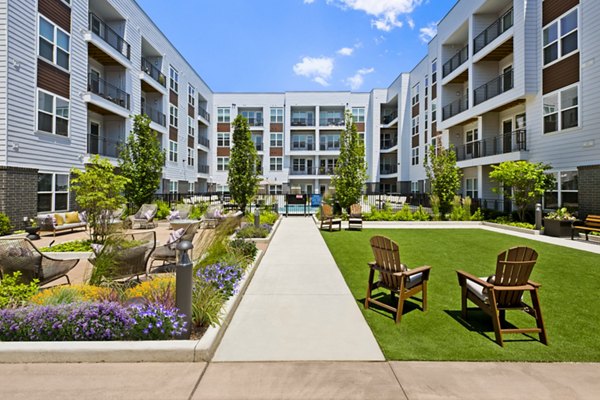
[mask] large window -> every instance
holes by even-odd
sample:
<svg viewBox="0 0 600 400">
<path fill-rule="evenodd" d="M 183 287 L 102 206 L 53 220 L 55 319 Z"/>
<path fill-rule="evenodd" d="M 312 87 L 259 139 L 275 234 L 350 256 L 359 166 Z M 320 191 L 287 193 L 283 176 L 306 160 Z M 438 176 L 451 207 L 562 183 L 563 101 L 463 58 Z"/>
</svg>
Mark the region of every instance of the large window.
<svg viewBox="0 0 600 400">
<path fill-rule="evenodd" d="M 262 126 L 263 124 L 263 116 L 262 111 L 242 111 L 240 114 L 245 118 L 248 120 L 248 124 L 251 126 Z"/>
<path fill-rule="evenodd" d="M 475 157 L 479 157 L 479 136 L 478 129 L 476 128 L 466 132 L 465 139 L 466 154 Z"/>
<path fill-rule="evenodd" d="M 565 207 L 572 211 L 578 209 L 578 171 L 561 171 L 552 173 L 555 179 L 555 186 L 544 194 L 544 209 L 557 209 L 563 207 Z"/>
<path fill-rule="evenodd" d="M 279 195 L 283 194 L 282 185 L 269 185 L 269 194 L 272 195 Z"/>
<path fill-rule="evenodd" d="M 70 65 L 70 35 L 66 32 L 45 18 L 40 15 L 39 20 L 39 42 L 38 55 L 56 65 L 68 70 Z"/>
<path fill-rule="evenodd" d="M 270 147 L 282 147 L 283 145 L 283 133 L 271 133 L 270 136 Z"/>
<path fill-rule="evenodd" d="M 196 186 L 196 182 L 189 182 L 188 185 L 188 193 L 192 194 L 197 192 L 195 190 Z"/>
<path fill-rule="evenodd" d="M 175 141 L 171 141 L 170 139 L 169 144 L 169 161 L 173 162 L 177 162 L 178 160 L 178 143 Z"/>
<path fill-rule="evenodd" d="M 412 118 L 412 136 L 414 136 L 418 134 L 419 132 L 419 116 L 415 116 L 417 117 Z"/>
<path fill-rule="evenodd" d="M 435 59 L 432 61 L 431 68 L 431 83 L 432 85 L 436 84 L 437 80 L 437 59 Z"/>
<path fill-rule="evenodd" d="M 352 109 L 352 113 L 353 119 L 355 123 L 364 123 L 365 121 L 365 108 L 363 107 L 355 107 L 353 108 Z"/>
<path fill-rule="evenodd" d="M 174 127 L 174 128 L 178 128 L 178 108 L 175 106 L 171 104 L 169 105 L 170 113 L 170 117 L 169 121 L 170 125 Z"/>
<path fill-rule="evenodd" d="M 578 117 L 579 111 L 578 96 L 579 84 L 562 89 L 544 96 L 543 101 L 544 129 L 544 133 L 548 133 L 560 131 L 578 126 Z"/>
<path fill-rule="evenodd" d="M 419 83 L 416 84 L 416 85 L 412 87 L 411 94 L 411 103 L 413 106 L 419 103 Z"/>
<path fill-rule="evenodd" d="M 284 109 L 282 108 L 271 108 L 270 111 L 270 122 L 273 123 L 283 123 L 284 117 Z"/>
<path fill-rule="evenodd" d="M 229 107 L 225 108 L 226 107 L 219 107 L 217 110 L 217 122 L 222 123 L 229 123 L 230 121 L 230 113 L 231 111 Z"/>
<path fill-rule="evenodd" d="M 172 193 L 178 193 L 178 181 L 172 181 L 172 179 L 169 183 L 169 192 Z"/>
<path fill-rule="evenodd" d="M 69 174 L 39 173 L 38 176 L 38 212 L 67 211 L 69 208 Z"/>
<path fill-rule="evenodd" d="M 282 171 L 283 163 L 283 158 L 281 157 L 270 157 L 270 171 Z"/>
<path fill-rule="evenodd" d="M 51 93 L 38 89 L 37 116 L 37 130 L 62 136 L 69 136 L 69 101 Z"/>
<path fill-rule="evenodd" d="M 176 93 L 178 93 L 178 82 L 179 78 L 178 71 L 172 66 L 170 66 L 169 71 L 169 84 L 170 89 L 174 91 Z"/>
<path fill-rule="evenodd" d="M 217 171 L 228 171 L 229 167 L 229 157 L 217 157 Z"/>
<path fill-rule="evenodd" d="M 471 198 L 471 199 L 475 199 L 479 198 L 478 193 L 478 179 L 476 178 L 466 178 L 465 181 L 465 195 Z"/>
<path fill-rule="evenodd" d="M 416 148 L 412 148 L 411 155 L 411 165 L 418 165 L 419 163 L 419 147 L 414 147 Z"/>
<path fill-rule="evenodd" d="M 220 147 L 229 147 L 230 145 L 230 133 L 227 132 L 223 133 L 224 132 L 221 132 L 217 133 L 217 146 Z"/>
<path fill-rule="evenodd" d="M 188 116 L 187 121 L 188 119 L 188 135 L 195 138 L 195 126 L 196 126 L 194 118 Z"/>
<path fill-rule="evenodd" d="M 187 162 L 188 166 L 194 166 L 195 164 L 195 154 L 196 150 L 193 148 L 187 148 Z"/>
<path fill-rule="evenodd" d="M 191 85 L 188 85 L 188 102 L 191 106 L 195 107 L 196 99 L 196 92 L 195 88 Z"/>
<path fill-rule="evenodd" d="M 578 8 L 576 8 L 552 22 L 543 29 L 543 62 L 545 66 L 567 56 L 578 49 Z"/>
</svg>

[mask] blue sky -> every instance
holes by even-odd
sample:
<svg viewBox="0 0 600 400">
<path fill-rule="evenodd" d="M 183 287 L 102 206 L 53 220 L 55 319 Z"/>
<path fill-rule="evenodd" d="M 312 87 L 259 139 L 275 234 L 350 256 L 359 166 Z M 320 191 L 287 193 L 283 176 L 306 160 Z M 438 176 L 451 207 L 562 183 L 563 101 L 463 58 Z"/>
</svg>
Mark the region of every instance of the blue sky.
<svg viewBox="0 0 600 400">
<path fill-rule="evenodd" d="M 454 6 L 455 0 L 171 0 L 167 2 L 152 0 L 136 0 L 215 92 L 273 92 L 311 90 L 340 90 L 369 91 L 373 88 L 385 88 L 402 72 L 409 71 L 426 55 L 426 39 L 435 32 L 435 24 Z"/>
</svg>

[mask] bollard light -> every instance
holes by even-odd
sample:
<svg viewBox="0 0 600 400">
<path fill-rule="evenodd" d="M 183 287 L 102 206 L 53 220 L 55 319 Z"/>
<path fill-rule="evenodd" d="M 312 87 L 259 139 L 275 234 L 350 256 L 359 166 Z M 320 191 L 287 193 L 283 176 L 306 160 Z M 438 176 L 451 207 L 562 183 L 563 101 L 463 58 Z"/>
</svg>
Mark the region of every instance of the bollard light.
<svg viewBox="0 0 600 400">
<path fill-rule="evenodd" d="M 260 210 L 257 205 L 254 211 L 254 224 L 256 228 L 258 228 L 260 224 Z"/>
<path fill-rule="evenodd" d="M 541 230 L 542 224 L 542 207 L 540 203 L 536 203 L 535 208 L 535 229 L 537 230 Z"/>
<path fill-rule="evenodd" d="M 191 331 L 192 317 L 192 301 L 193 279 L 193 263 L 191 258 L 191 254 L 193 250 L 193 244 L 189 241 L 181 241 L 177 246 L 176 284 L 176 306 L 181 314 L 185 315 L 186 328 L 184 332 L 178 339 L 189 339 Z"/>
</svg>

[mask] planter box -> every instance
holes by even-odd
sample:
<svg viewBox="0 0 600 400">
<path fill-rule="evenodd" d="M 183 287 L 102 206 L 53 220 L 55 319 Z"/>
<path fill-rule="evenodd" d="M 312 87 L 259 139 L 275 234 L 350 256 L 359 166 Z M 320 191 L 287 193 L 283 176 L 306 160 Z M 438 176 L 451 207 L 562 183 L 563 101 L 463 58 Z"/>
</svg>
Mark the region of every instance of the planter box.
<svg viewBox="0 0 600 400">
<path fill-rule="evenodd" d="M 280 223 L 282 219 L 281 215 L 273 225 L 269 234 L 266 238 L 244 238 L 244 240 L 248 241 L 252 241 L 256 243 L 268 243 L 270 242 Z M 232 235 L 231 239 L 233 239 L 237 238 L 236 234 Z"/>
<path fill-rule="evenodd" d="M 570 237 L 571 233 L 572 220 L 562 220 L 544 219 L 544 235 L 556 237 Z"/>
<path fill-rule="evenodd" d="M 485 226 L 488 226 L 496 228 L 501 229 L 517 232 L 529 234 L 539 235 L 540 231 L 538 230 L 519 227 L 504 224 L 500 224 L 486 221 L 482 221 L 481 224 Z"/>
</svg>

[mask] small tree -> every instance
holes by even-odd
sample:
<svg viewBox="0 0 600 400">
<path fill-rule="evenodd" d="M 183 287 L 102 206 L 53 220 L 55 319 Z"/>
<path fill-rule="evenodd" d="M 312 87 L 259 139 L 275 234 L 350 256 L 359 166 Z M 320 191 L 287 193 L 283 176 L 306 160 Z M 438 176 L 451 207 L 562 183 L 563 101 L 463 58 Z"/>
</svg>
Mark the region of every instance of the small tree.
<svg viewBox="0 0 600 400">
<path fill-rule="evenodd" d="M 143 204 L 151 202 L 153 195 L 159 187 L 163 166 L 165 162 L 165 154 L 157 137 L 157 133 L 149 128 L 150 120 L 147 115 L 135 115 L 133 129 L 128 137 L 125 145 L 120 148 L 119 159 L 119 165 L 122 175 L 128 179 L 124 192 L 127 200 L 137 208 Z"/>
<path fill-rule="evenodd" d="M 76 201 L 79 207 L 87 213 L 87 221 L 90 228 L 90 232 L 91 240 L 96 243 L 103 243 L 109 233 L 110 223 L 109 215 L 122 207 L 126 200 L 122 193 L 129 179 L 119 175 L 114 172 L 114 166 L 106 159 L 101 158 L 97 155 L 92 158 L 91 163 L 86 165 L 85 170 L 72 169 L 71 187 L 76 195 Z"/>
<path fill-rule="evenodd" d="M 460 187 L 461 183 L 462 173 L 456 164 L 456 154 L 453 149 L 446 149 L 442 148 L 436 149 L 432 144 L 428 151 L 427 163 L 425 165 L 426 175 L 430 182 L 431 189 L 430 194 L 436 196 L 439 201 L 439 205 L 440 213 L 444 216 L 450 209 L 454 198 Z"/>
<path fill-rule="evenodd" d="M 233 122 L 234 131 L 232 140 L 233 144 L 230 157 L 228 179 L 229 190 L 233 199 L 238 205 L 241 211 L 245 212 L 246 207 L 252 200 L 257 193 L 258 176 L 256 168 L 256 164 L 258 160 L 256 149 L 252 140 L 250 131 L 247 119 L 239 114 Z"/>
<path fill-rule="evenodd" d="M 528 161 L 508 161 L 500 164 L 492 166 L 492 170 L 489 175 L 490 179 L 503 186 L 492 190 L 497 193 L 503 193 L 505 197 L 512 200 L 518 208 L 518 214 L 520 221 L 524 221 L 526 208 L 536 200 L 542 197 L 546 190 L 551 188 L 554 183 L 554 177 L 544 172 L 551 168 L 549 165 L 541 163 L 532 163 Z"/>
<path fill-rule="evenodd" d="M 365 158 L 365 148 L 358 134 L 351 112 L 347 111 L 345 117 L 346 128 L 342 133 L 340 137 L 340 153 L 336 167 L 332 179 L 332 184 L 335 188 L 335 197 L 342 208 L 346 209 L 359 200 L 367 177 L 367 168 Z"/>
</svg>

